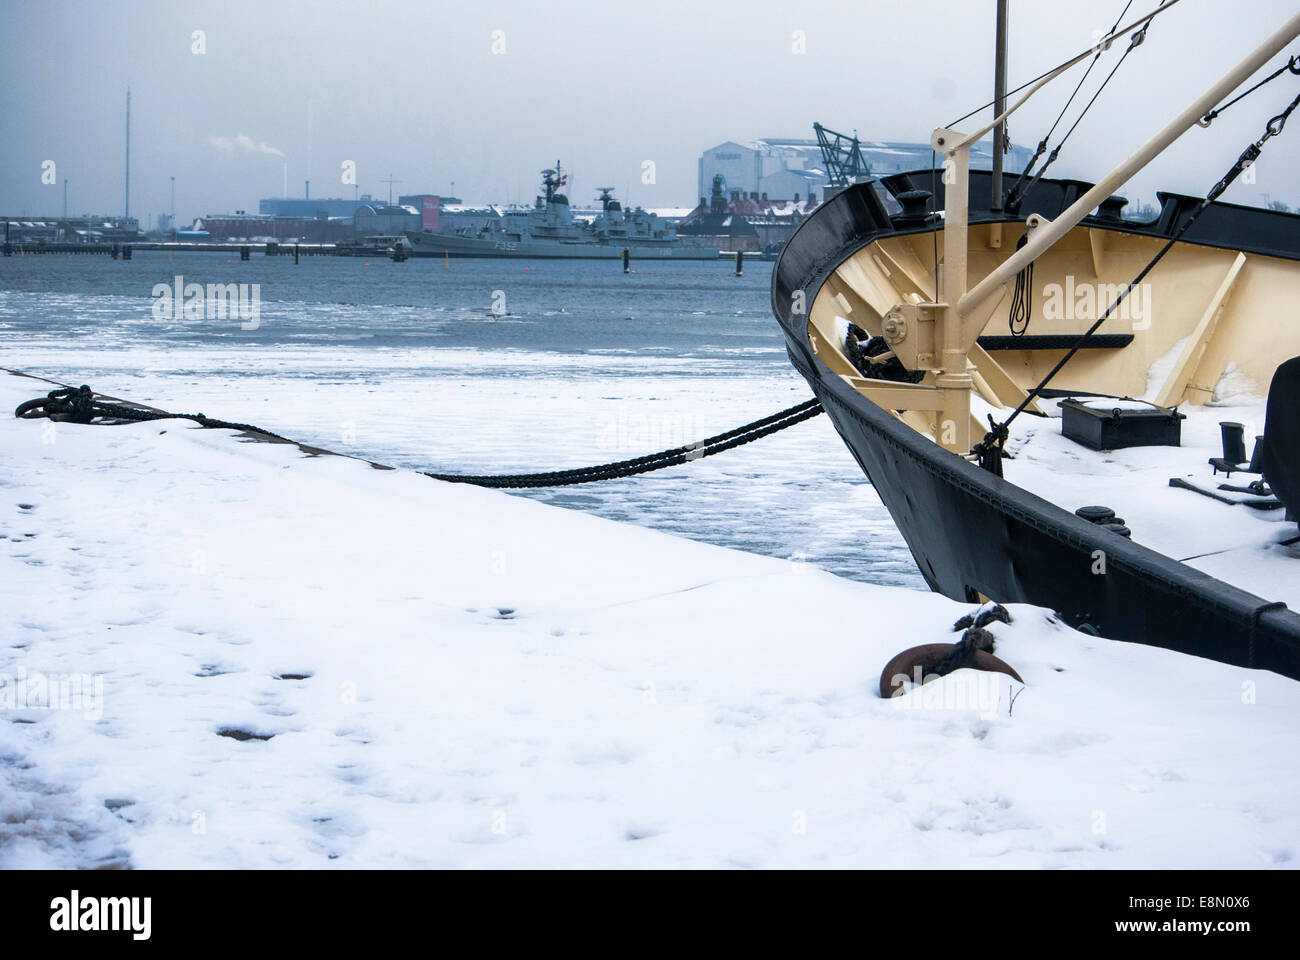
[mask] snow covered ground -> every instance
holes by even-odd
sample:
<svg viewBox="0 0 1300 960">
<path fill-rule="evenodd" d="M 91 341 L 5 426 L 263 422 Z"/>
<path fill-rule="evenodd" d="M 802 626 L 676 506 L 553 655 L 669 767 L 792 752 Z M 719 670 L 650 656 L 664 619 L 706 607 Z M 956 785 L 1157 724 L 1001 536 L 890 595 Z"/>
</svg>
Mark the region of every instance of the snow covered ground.
<svg viewBox="0 0 1300 960">
<path fill-rule="evenodd" d="M 994 624 L 1000 653 L 1028 683 L 965 670 L 891 702 L 876 696 L 880 669 L 893 654 L 913 644 L 946 640 L 964 606 L 924 592 L 843 580 L 804 564 L 740 553 L 491 491 L 463 487 L 177 423 L 109 427 L 0 420 L 0 681 L 0 816 L 0 866 L 190 867 L 571 866 L 648 867 L 1264 867 L 1293 865 L 1300 854 L 1294 751 L 1300 684 L 1267 674 L 1075 634 L 1033 607 L 1013 607 L 1014 625 Z M 79 696 L 48 710 L 33 691 L 59 677 L 86 677 Z M 0 375 L 0 410 L 45 391 L 43 383 Z"/>
</svg>

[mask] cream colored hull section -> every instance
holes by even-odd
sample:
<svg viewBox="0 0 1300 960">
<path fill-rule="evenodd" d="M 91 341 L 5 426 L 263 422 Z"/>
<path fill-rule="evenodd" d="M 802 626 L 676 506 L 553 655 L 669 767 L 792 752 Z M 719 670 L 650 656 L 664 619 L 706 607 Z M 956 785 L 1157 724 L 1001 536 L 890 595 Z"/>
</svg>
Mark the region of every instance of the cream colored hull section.
<svg viewBox="0 0 1300 960">
<path fill-rule="evenodd" d="M 1180 242 L 1097 332 L 1133 336 L 1127 346 L 1080 350 L 1051 382 L 1054 388 L 1133 397 L 1149 395 L 1166 405 L 1201 404 L 1211 399 L 1226 374 L 1233 374 L 1233 389 L 1265 394 L 1276 365 L 1300 352 L 1300 262 Z M 934 301 L 936 253 L 941 277 L 944 247 L 942 231 L 886 237 L 868 244 L 841 265 L 822 288 L 809 312 L 809 337 L 820 358 L 847 379 L 859 379 L 836 341 L 839 317 L 881 336 L 883 316 L 896 304 Z M 1160 239 L 1092 226 L 1075 228 L 1035 262 L 1031 295 L 1032 312 L 1026 344 L 1045 336 L 1076 337 L 1085 331 L 1166 242 Z M 971 356 L 975 391 L 996 406 L 1011 406 L 1062 358 L 1064 349 L 983 350 L 976 347 Z M 968 269 L 972 286 L 1012 254 L 1024 227 L 998 223 L 1002 243 L 995 250 L 991 225 L 971 226 Z M 1008 336 L 1012 296 L 1009 284 L 985 323 L 982 336 Z M 913 409 L 907 420 L 926 432 L 933 430 L 933 416 Z"/>
</svg>

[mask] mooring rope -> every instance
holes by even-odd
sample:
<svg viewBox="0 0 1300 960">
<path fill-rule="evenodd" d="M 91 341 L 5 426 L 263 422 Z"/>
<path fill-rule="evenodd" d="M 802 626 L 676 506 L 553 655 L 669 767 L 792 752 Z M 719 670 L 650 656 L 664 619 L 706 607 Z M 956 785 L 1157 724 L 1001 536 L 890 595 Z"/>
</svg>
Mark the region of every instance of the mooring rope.
<svg viewBox="0 0 1300 960">
<path fill-rule="evenodd" d="M 435 479 L 495 488 L 520 488 L 561 486 L 623 478 L 689 462 L 717 454 L 768 436 L 816 416 L 823 412 L 820 400 L 812 399 L 772 415 L 699 442 L 628 460 L 575 469 L 529 474 L 505 475 L 462 475 L 431 473 L 423 474 Z"/>
<path fill-rule="evenodd" d="M 423 472 L 424 476 L 445 481 L 494 488 L 518 489 L 563 486 L 629 477 L 711 456 L 774 434 L 823 413 L 820 401 L 814 398 L 753 422 L 695 443 L 628 460 L 565 470 L 526 474 L 496 475 L 465 475 Z M 146 409 L 95 399 L 94 391 L 87 385 L 76 388 L 60 388 L 22 404 L 15 410 L 15 417 L 30 419 L 44 418 L 86 424 L 96 419 L 137 422 L 171 419 L 188 419 L 206 428 L 230 429 L 257 433 L 285 442 L 295 442 L 254 425 L 210 418 L 201 413 L 188 414 Z"/>
<path fill-rule="evenodd" d="M 50 391 L 46 397 L 29 400 L 16 408 L 14 417 L 28 419 L 48 418 L 54 420 L 86 424 L 97 418 L 122 421 L 141 422 L 169 419 L 189 419 L 207 428 L 230 429 L 259 433 L 286 442 L 294 442 L 253 425 L 208 418 L 203 413 L 181 414 L 135 407 L 94 399 L 94 392 L 87 384 L 77 388 L 66 387 Z"/>
</svg>

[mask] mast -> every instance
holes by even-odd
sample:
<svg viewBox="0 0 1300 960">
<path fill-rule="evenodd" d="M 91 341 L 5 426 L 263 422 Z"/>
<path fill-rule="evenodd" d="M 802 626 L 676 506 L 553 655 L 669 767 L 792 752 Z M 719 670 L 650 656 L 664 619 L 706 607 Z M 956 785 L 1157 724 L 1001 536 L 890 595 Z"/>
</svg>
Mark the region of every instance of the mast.
<svg viewBox="0 0 1300 960">
<path fill-rule="evenodd" d="M 995 53 L 994 104 L 995 116 L 1003 116 L 1006 108 L 1007 0 L 997 0 Z M 1003 210 L 1003 162 L 1006 149 L 1006 122 L 1004 117 L 995 128 L 993 138 L 992 181 L 992 211 Z"/>
<path fill-rule="evenodd" d="M 934 344 L 940 357 L 935 382 L 939 396 L 939 444 L 962 455 L 970 450 L 970 391 L 973 383 L 968 371 L 968 352 L 987 321 L 987 311 L 976 312 L 1015 275 L 1084 219 L 1096 207 L 1192 127 L 1211 109 L 1300 35 L 1300 14 L 1291 17 L 1248 56 L 1178 114 L 1128 158 L 1052 221 L 1036 213 L 1027 219 L 1028 242 L 975 285 L 967 289 L 969 153 L 971 145 L 1022 104 L 1037 88 L 1064 70 L 1064 66 L 1043 79 L 992 124 L 972 134 L 944 128 L 934 130 L 931 146 L 946 157 L 954 180 L 945 189 L 944 254 L 938 303 L 933 304 Z M 1123 36 L 1154 14 L 1149 14 L 1111 36 Z M 895 342 L 906 340 L 906 329 L 896 327 Z"/>
<path fill-rule="evenodd" d="M 1016 252 L 956 301 L 948 301 L 962 319 L 966 319 L 1000 287 L 1068 232 L 1093 210 L 1182 135 L 1194 127 L 1203 116 L 1300 35 L 1300 13 L 1289 19 L 1256 49 L 1156 133 L 1130 157 L 1097 183 L 1053 222 L 1036 214 L 1029 219 L 1030 238 L 1025 247 Z M 940 129 L 935 134 L 946 153 L 968 153 L 971 138 L 957 132 Z"/>
</svg>

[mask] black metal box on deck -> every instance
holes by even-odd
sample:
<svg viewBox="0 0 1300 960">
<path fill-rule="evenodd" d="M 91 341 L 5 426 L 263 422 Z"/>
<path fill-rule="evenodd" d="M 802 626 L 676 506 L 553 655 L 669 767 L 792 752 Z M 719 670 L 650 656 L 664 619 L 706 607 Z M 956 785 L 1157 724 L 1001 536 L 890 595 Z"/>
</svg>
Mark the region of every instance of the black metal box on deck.
<svg viewBox="0 0 1300 960">
<path fill-rule="evenodd" d="M 1181 446 L 1181 421 L 1186 417 L 1174 408 L 1166 408 L 1131 399 L 1115 400 L 1108 398 L 1066 398 L 1059 403 L 1062 413 L 1062 435 L 1094 450 L 1107 450 L 1144 446 Z"/>
</svg>

